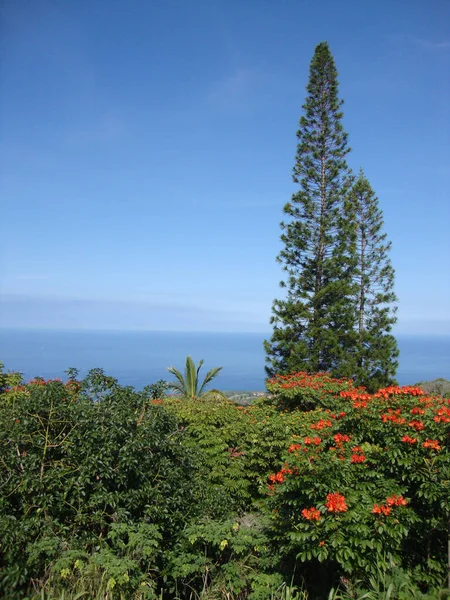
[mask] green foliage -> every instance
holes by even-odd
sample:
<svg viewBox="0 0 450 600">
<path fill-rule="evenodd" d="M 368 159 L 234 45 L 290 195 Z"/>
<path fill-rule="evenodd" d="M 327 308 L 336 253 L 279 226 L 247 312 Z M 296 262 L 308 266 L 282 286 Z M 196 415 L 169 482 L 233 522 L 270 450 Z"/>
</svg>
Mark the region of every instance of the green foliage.
<svg viewBox="0 0 450 600">
<path fill-rule="evenodd" d="M 44 588 L 48 593 L 62 589 L 70 597 L 82 594 L 89 598 L 128 598 L 151 599 L 156 598 L 154 573 L 147 573 L 149 564 L 156 563 L 162 536 L 155 525 L 142 523 L 135 525 L 120 523 L 112 523 L 106 538 L 99 540 L 99 545 L 92 554 L 82 550 L 65 550 L 53 564 Z M 40 542 L 42 548 L 46 540 Z"/>
<path fill-rule="evenodd" d="M 297 135 L 298 143 L 293 179 L 301 187 L 283 209 L 290 221 L 281 223 L 284 248 L 277 257 L 287 275 L 280 285 L 287 290 L 287 298 L 273 301 L 271 324 L 275 327 L 271 340 L 265 342 L 268 376 L 300 370 L 312 372 L 329 371 L 345 376 L 352 375 L 348 352 L 352 342 L 351 335 L 354 324 L 354 308 L 351 298 L 353 291 L 351 272 L 355 263 L 354 254 L 350 252 L 351 228 L 347 219 L 343 218 L 343 202 L 352 184 L 352 178 L 345 159 L 348 153 L 347 136 L 342 127 L 342 102 L 338 96 L 337 70 L 327 43 L 323 42 L 317 46 L 311 62 L 307 96 Z"/>
<path fill-rule="evenodd" d="M 329 600 L 445 600 L 445 594 L 440 590 L 433 590 L 427 593 L 423 593 L 412 580 L 408 573 L 391 563 L 386 570 L 378 568 L 376 573 L 368 578 L 366 583 L 360 581 L 352 582 L 344 577 L 342 580 L 342 589 L 334 591 L 329 595 Z"/>
<path fill-rule="evenodd" d="M 161 398 L 165 396 L 169 388 L 169 383 L 162 379 L 155 383 L 144 387 L 143 391 L 148 397 L 152 399 L 156 399 Z"/>
<path fill-rule="evenodd" d="M 206 387 L 219 373 L 222 367 L 217 367 L 208 371 L 202 383 L 200 385 L 199 373 L 204 362 L 201 359 L 197 368 L 190 355 L 186 359 L 184 377 L 181 372 L 174 367 L 169 367 L 168 371 L 174 375 L 177 381 L 168 383 L 168 388 L 175 391 L 186 398 L 200 398 L 206 395 L 223 395 L 217 390 L 206 391 Z"/>
<path fill-rule="evenodd" d="M 259 491 L 265 487 L 267 475 L 280 463 L 280 456 L 294 430 L 294 425 L 285 423 L 286 417 L 278 413 L 274 407 L 257 403 L 248 407 L 238 406 L 226 398 L 207 396 L 197 400 L 181 400 L 177 398 L 166 398 L 163 404 L 167 410 L 174 413 L 185 428 L 185 444 L 190 448 L 200 450 L 202 459 L 200 467 L 207 482 L 229 506 L 233 506 L 236 510 L 247 509 L 251 503 L 257 501 L 263 496 Z"/>
<path fill-rule="evenodd" d="M 210 597 L 226 597 L 230 595 L 243 596 L 251 598 L 266 598 L 282 584 L 281 575 L 264 573 L 274 562 L 266 529 L 266 525 L 259 515 L 246 514 L 241 517 L 219 522 L 206 520 L 186 529 L 183 544 L 183 552 L 179 553 L 170 566 L 171 572 L 183 586 L 193 587 L 197 582 L 208 583 Z"/>
<path fill-rule="evenodd" d="M 175 418 L 159 406 L 148 406 L 146 395 L 120 386 L 100 370 L 93 370 L 81 384 L 72 380 L 66 382 L 37 380 L 25 386 L 25 392 L 14 396 L 14 402 L 8 402 L 12 389 L 3 394 L 0 415 L 0 531 L 1 557 L 0 588 L 4 597 L 22 597 L 30 581 L 46 572 L 48 565 L 62 557 L 67 550 L 86 551 L 103 574 L 112 570 L 103 562 L 109 551 L 118 559 L 114 549 L 119 531 L 128 536 L 125 544 L 132 554 L 136 553 L 134 541 L 139 532 L 152 530 L 153 539 L 161 538 L 161 546 L 172 544 L 177 533 L 193 518 L 209 510 L 203 501 L 204 485 L 199 478 L 193 453 L 181 443 L 184 435 Z M 136 568 L 154 580 L 161 568 L 161 549 L 149 555 Z M 132 586 L 131 567 L 127 571 Z"/>
<path fill-rule="evenodd" d="M 347 379 L 333 380 L 327 373 L 282 375 L 268 381 L 270 396 L 256 400 L 250 407 L 239 406 L 222 396 L 148 398 L 150 393 L 119 386 L 115 379 L 94 368 L 82 382 L 72 369 L 67 382 L 35 380 L 26 384 L 10 379 L 0 395 L 0 591 L 4 599 L 40 598 L 49 600 L 114 599 L 295 600 L 414 598 L 432 600 L 445 577 L 447 530 L 450 511 L 450 403 L 442 397 L 427 397 L 421 389 L 389 387 L 370 395 Z"/>
<path fill-rule="evenodd" d="M 6 389 L 13 388 L 20 388 L 23 381 L 22 374 L 17 372 L 4 372 L 4 365 L 0 360 L 0 393 L 4 392 Z M 16 389 L 16 393 L 21 391 Z"/>
</svg>

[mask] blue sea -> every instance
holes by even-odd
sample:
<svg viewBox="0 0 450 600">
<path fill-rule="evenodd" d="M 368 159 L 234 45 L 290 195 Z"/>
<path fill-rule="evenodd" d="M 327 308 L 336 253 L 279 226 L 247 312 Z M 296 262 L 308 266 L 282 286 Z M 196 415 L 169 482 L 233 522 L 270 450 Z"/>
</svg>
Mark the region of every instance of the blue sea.
<svg viewBox="0 0 450 600">
<path fill-rule="evenodd" d="M 37 375 L 46 378 L 64 377 L 68 367 L 77 367 L 82 377 L 90 368 L 101 367 L 106 373 L 115 377 L 124 385 L 131 385 L 139 389 L 160 379 L 172 379 L 166 368 L 172 365 L 183 371 L 186 356 L 190 354 L 196 363 L 203 358 L 205 362 L 202 372 L 216 366 L 223 367 L 213 386 L 225 390 L 254 391 L 264 390 L 264 361 L 263 340 L 271 334 L 253 333 L 118 332 L 19 330 L 1 329 L 0 334 L 0 359 L 8 370 L 22 372 L 27 380 Z M 397 378 L 400 384 L 406 385 L 442 377 L 450 380 L 450 337 L 397 336 L 400 354 Z"/>
</svg>

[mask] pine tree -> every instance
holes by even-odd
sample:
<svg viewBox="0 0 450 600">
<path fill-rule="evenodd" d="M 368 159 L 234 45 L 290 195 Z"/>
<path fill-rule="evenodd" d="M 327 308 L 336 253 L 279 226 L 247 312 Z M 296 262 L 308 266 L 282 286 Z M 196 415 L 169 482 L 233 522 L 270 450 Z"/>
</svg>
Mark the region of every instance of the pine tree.
<svg viewBox="0 0 450 600">
<path fill-rule="evenodd" d="M 271 340 L 265 342 L 267 375 L 300 370 L 314 372 L 326 370 L 338 375 L 351 376 L 353 357 L 347 352 L 352 339 L 355 315 L 352 271 L 356 265 L 350 251 L 351 225 L 343 214 L 344 200 L 351 187 L 352 179 L 346 160 L 349 149 L 347 145 L 347 134 L 343 131 L 341 106 L 343 102 L 338 96 L 337 69 L 327 43 L 323 42 L 317 46 L 311 63 L 307 97 L 297 134 L 298 142 L 293 179 L 301 188 L 283 208 L 290 221 L 281 223 L 284 248 L 277 257 L 288 277 L 279 284 L 287 290 L 286 298 L 274 301 L 271 322 L 275 326 Z"/>
<path fill-rule="evenodd" d="M 398 363 L 397 358 L 399 354 L 396 339 L 389 333 L 396 321 L 396 296 L 394 292 L 394 271 L 389 256 L 391 245 L 383 231 L 384 224 L 382 213 L 378 205 L 378 199 L 362 170 L 351 191 L 346 209 L 346 213 L 354 228 L 354 247 L 357 257 L 357 266 L 353 275 L 355 287 L 355 303 L 357 316 L 355 349 L 356 349 L 354 378 L 356 383 L 366 386 L 370 392 L 394 383 L 394 378 Z"/>
</svg>

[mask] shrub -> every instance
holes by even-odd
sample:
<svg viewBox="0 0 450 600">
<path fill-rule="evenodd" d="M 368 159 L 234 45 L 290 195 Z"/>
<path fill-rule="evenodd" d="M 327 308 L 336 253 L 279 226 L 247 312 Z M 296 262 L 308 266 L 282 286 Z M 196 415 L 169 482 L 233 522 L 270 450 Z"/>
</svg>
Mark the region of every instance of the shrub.
<svg viewBox="0 0 450 600">
<path fill-rule="evenodd" d="M 162 567 L 162 549 L 174 544 L 177 535 L 191 519 L 206 512 L 205 485 L 198 477 L 193 453 L 183 445 L 184 434 L 176 419 L 162 407 L 149 405 L 145 395 L 120 386 L 100 370 L 95 370 L 81 383 L 72 378 L 66 383 L 37 379 L 24 386 L 23 390 L 8 388 L 2 396 L 0 415 L 0 533 L 1 553 L 0 590 L 5 598 L 22 598 L 32 582 L 44 579 L 49 566 L 58 560 L 66 560 L 69 552 L 84 553 L 76 559 L 109 572 L 120 559 L 126 578 L 120 583 L 125 591 L 130 589 L 143 574 L 150 580 L 156 579 Z M 148 539 L 147 546 L 142 543 L 144 528 Z M 140 535 L 141 546 L 135 546 Z"/>
<path fill-rule="evenodd" d="M 345 576 L 363 577 L 392 562 L 412 571 L 416 581 L 423 586 L 441 584 L 445 573 L 447 529 L 450 511 L 450 404 L 446 399 L 427 397 L 419 388 L 391 387 L 370 395 L 351 389 L 343 390 L 334 398 L 335 412 L 323 409 L 312 412 L 314 423 L 293 436 L 284 456 L 284 466 L 268 478 L 269 493 L 268 505 L 272 513 L 274 534 L 285 553 L 295 556 L 309 573 L 322 563 Z"/>
</svg>

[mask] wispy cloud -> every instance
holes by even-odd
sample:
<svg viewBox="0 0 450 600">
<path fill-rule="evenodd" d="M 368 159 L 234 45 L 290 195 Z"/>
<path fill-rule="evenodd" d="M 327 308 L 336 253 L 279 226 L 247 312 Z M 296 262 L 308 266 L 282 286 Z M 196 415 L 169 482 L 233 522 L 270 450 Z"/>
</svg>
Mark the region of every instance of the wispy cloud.
<svg viewBox="0 0 450 600">
<path fill-rule="evenodd" d="M 405 44 L 413 45 L 424 50 L 439 52 L 444 52 L 450 50 L 450 39 L 445 39 L 436 41 L 406 34 L 395 34 L 393 35 L 387 36 L 395 42 L 399 42 Z"/>
<path fill-rule="evenodd" d="M 435 42 L 428 40 L 418 38 L 414 38 L 414 42 L 418 45 L 422 47 L 430 50 L 441 51 L 450 50 L 450 40 L 444 40 L 439 42 Z"/>
<path fill-rule="evenodd" d="M 215 82 L 210 90 L 208 98 L 212 104 L 221 109 L 229 109 L 233 110 L 245 108 L 248 104 L 249 96 L 260 79 L 257 72 L 255 70 L 244 68 L 239 68 L 232 73 Z"/>
<path fill-rule="evenodd" d="M 14 279 L 21 281 L 42 281 L 51 279 L 51 275 L 47 273 L 25 273 L 23 274 L 19 274 L 14 277 Z"/>
</svg>

